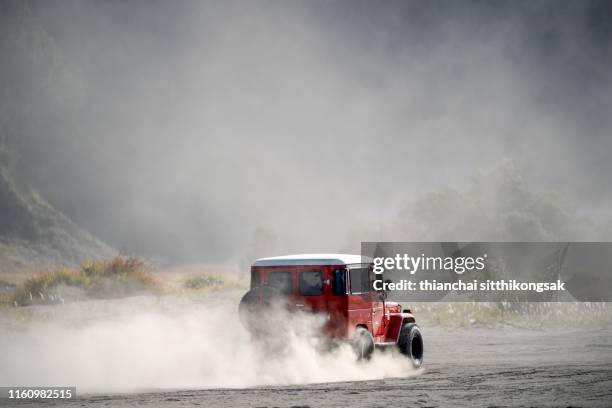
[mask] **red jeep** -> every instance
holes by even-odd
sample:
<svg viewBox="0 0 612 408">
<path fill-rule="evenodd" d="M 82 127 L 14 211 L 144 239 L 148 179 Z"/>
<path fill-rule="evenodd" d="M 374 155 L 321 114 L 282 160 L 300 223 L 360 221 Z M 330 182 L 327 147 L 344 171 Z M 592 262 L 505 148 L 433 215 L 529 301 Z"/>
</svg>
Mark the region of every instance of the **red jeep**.
<svg viewBox="0 0 612 408">
<path fill-rule="evenodd" d="M 305 254 L 256 259 L 251 268 L 251 289 L 243 297 L 240 304 L 241 319 L 251 330 L 255 330 L 266 306 L 270 306 L 275 300 L 282 299 L 282 304 L 290 310 L 300 310 L 322 314 L 328 319 L 323 329 L 324 334 L 334 339 L 350 339 L 358 357 L 362 359 L 369 359 L 375 347 L 395 346 L 400 352 L 410 358 L 415 367 L 420 367 L 423 360 L 423 339 L 414 317 L 409 308 L 402 310 L 400 303 L 386 301 L 386 292 L 373 290 L 373 280 L 382 280 L 382 275 L 374 275 L 371 259 L 356 255 L 334 254 Z M 247 315 L 251 316 L 250 323 L 244 320 Z"/>
</svg>

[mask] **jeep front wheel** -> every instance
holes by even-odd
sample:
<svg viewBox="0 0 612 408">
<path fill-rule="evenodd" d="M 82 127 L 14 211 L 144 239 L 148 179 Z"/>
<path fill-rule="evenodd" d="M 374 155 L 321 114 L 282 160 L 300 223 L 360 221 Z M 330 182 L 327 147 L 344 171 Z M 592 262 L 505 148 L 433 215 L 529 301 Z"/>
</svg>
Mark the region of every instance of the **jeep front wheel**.
<svg viewBox="0 0 612 408">
<path fill-rule="evenodd" d="M 372 335 L 366 328 L 362 327 L 357 327 L 352 340 L 352 346 L 357 356 L 357 360 L 369 360 L 374 350 L 374 340 Z"/>
<path fill-rule="evenodd" d="M 424 349 L 423 344 L 423 339 L 419 327 L 414 323 L 407 323 L 402 327 L 397 344 L 400 352 L 410 358 L 414 367 L 417 368 L 421 367 L 423 360 Z"/>
</svg>

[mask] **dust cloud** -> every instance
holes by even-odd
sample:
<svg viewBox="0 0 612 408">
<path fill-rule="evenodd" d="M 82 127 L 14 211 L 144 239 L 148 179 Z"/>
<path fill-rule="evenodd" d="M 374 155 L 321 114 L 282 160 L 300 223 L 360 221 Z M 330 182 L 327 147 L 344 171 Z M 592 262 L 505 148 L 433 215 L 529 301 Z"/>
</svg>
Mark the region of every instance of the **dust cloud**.
<svg viewBox="0 0 612 408">
<path fill-rule="evenodd" d="M 220 387 L 225 388 L 381 379 L 391 377 L 404 377 L 418 374 L 406 357 L 377 351 L 369 363 L 357 362 L 350 346 L 344 345 L 329 352 L 320 349 L 311 335 L 320 322 L 311 316 L 295 317 L 276 328 L 278 337 L 284 346 L 273 352 L 266 352 L 251 340 L 237 318 L 238 293 L 231 297 L 226 294 L 202 299 L 140 297 L 114 301 L 76 303 L 52 308 L 30 308 L 28 322 L 7 332 L 0 339 L 1 357 L 0 383 L 13 385 L 52 384 L 76 385 L 78 392 L 125 392 L 167 388 L 175 389 Z M 14 324 L 15 320 L 5 320 L 1 325 Z"/>
<path fill-rule="evenodd" d="M 15 172 L 79 225 L 116 248 L 135 254 L 185 261 L 227 262 L 243 256 L 259 226 L 277 239 L 264 254 L 344 251 L 365 238 L 349 236 L 348 230 L 385 223 L 414 197 L 449 186 L 463 190 L 477 171 L 510 159 L 535 190 L 558 190 L 586 214 L 608 222 L 611 193 L 606 175 L 610 173 L 611 87 L 612 29 L 608 2 L 399 2 L 210 2 L 66 1 L 7 2 L 2 11 L 3 48 L 2 77 L 7 88 L 2 102 L 6 143 L 15 148 Z"/>
</svg>

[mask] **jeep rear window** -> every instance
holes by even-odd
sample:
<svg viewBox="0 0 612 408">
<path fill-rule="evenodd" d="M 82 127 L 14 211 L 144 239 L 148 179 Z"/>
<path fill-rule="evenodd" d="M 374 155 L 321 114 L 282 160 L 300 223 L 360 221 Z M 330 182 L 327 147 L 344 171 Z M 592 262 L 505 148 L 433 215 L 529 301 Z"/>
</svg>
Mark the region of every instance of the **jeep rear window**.
<svg viewBox="0 0 612 408">
<path fill-rule="evenodd" d="M 323 292 L 323 275 L 321 271 L 302 271 L 300 274 L 299 284 L 300 288 L 300 294 L 306 296 L 312 296 L 321 295 Z"/>
<path fill-rule="evenodd" d="M 279 290 L 284 294 L 288 295 L 292 293 L 292 274 L 289 272 L 271 272 L 268 276 L 268 286 L 275 288 Z"/>
<path fill-rule="evenodd" d="M 258 271 L 252 270 L 251 271 L 251 288 L 255 288 L 260 286 L 260 275 Z"/>
<path fill-rule="evenodd" d="M 369 293 L 370 289 L 369 278 L 369 268 L 357 268 L 355 269 L 350 269 L 350 275 L 351 293 L 356 294 Z"/>
</svg>

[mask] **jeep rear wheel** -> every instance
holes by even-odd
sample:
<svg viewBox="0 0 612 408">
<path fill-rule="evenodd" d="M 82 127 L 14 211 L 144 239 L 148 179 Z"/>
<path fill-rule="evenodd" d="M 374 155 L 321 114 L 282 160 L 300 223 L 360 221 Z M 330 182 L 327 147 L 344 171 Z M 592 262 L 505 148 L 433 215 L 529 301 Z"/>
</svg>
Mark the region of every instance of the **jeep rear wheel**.
<svg viewBox="0 0 612 408">
<path fill-rule="evenodd" d="M 423 344 L 423 338 L 419 328 L 415 323 L 407 323 L 402 327 L 397 344 L 400 352 L 410 358 L 414 367 L 417 368 L 421 367 L 423 360 L 424 349 Z"/>
<path fill-rule="evenodd" d="M 369 360 L 374 350 L 374 340 L 372 335 L 366 328 L 362 327 L 357 327 L 352 340 L 352 346 L 357 356 L 357 360 Z"/>
</svg>

